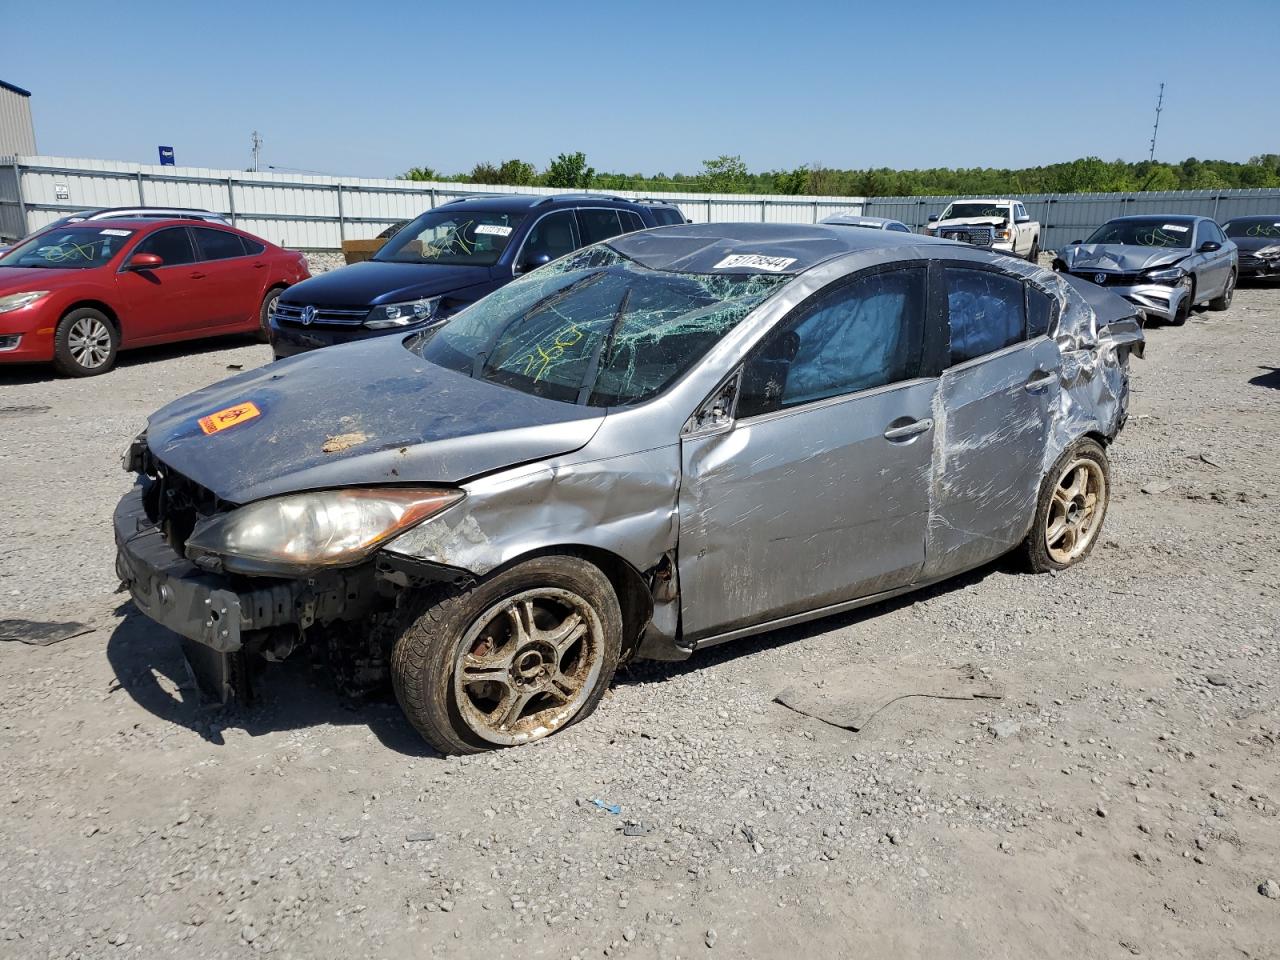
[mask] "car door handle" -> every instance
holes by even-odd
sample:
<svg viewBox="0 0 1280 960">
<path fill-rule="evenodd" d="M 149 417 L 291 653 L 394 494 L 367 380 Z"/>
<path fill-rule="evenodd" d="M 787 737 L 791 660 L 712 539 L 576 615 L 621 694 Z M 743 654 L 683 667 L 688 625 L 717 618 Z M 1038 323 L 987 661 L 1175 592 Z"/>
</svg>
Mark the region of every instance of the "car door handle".
<svg viewBox="0 0 1280 960">
<path fill-rule="evenodd" d="M 887 428 L 883 434 L 884 438 L 891 441 L 901 441 L 910 439 L 931 429 L 933 425 L 933 420 L 929 418 L 924 418 L 902 426 Z"/>
<path fill-rule="evenodd" d="M 1045 371 L 1036 371 L 1024 384 L 1024 389 L 1029 393 L 1039 393 L 1044 391 L 1049 385 L 1053 378 L 1053 374 Z"/>
<path fill-rule="evenodd" d="M 194 271 L 188 275 L 193 279 L 202 279 L 206 278 L 207 274 L 203 272 L 199 271 Z"/>
<path fill-rule="evenodd" d="M 255 262 L 253 265 L 255 269 L 260 269 L 265 268 L 266 264 L 263 262 Z"/>
</svg>

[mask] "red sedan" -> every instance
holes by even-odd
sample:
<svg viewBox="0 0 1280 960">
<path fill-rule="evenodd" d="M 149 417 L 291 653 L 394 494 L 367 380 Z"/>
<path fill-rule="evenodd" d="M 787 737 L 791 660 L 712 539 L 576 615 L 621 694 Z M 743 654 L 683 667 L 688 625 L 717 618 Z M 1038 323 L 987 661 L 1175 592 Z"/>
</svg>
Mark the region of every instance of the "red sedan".
<svg viewBox="0 0 1280 960">
<path fill-rule="evenodd" d="M 303 256 L 227 226 L 200 221 L 169 219 L 84 222 L 50 229 L 22 243 L 0 256 L 0 362 L 50 362 L 66 376 L 89 376 L 104 373 L 113 367 L 119 350 L 223 334 L 265 333 L 268 317 L 282 289 L 310 276 Z"/>
</svg>

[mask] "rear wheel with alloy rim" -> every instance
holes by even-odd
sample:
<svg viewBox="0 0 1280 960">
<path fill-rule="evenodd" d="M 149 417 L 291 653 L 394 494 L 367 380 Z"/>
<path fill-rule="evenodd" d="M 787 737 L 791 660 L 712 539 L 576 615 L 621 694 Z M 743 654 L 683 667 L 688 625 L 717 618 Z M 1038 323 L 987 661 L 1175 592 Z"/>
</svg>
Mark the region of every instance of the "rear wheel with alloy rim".
<svg viewBox="0 0 1280 960">
<path fill-rule="evenodd" d="M 409 614 L 411 621 L 395 642 L 392 658 L 392 677 L 398 700 L 413 725 L 433 746 L 445 753 L 468 753 L 526 743 L 552 734 L 592 713 L 612 678 L 621 646 L 622 624 L 620 608 L 611 583 L 597 567 L 575 556 L 546 556 L 521 563 L 468 590 L 426 597 Z"/>
<path fill-rule="evenodd" d="M 1237 282 L 1237 272 L 1233 269 L 1230 273 L 1226 285 L 1222 294 L 1218 297 L 1209 302 L 1209 308 L 1215 311 L 1224 311 L 1230 308 L 1233 298 L 1234 292 Z"/>
<path fill-rule="evenodd" d="M 119 337 L 115 326 L 105 314 L 93 308 L 81 308 L 69 312 L 59 321 L 54 336 L 54 366 L 63 374 L 76 377 L 94 376 L 109 371 L 114 365 L 118 351 Z"/>
<path fill-rule="evenodd" d="M 259 335 L 260 342 L 266 343 L 269 339 L 270 317 L 275 311 L 283 288 L 276 287 L 269 290 L 265 296 L 260 307 L 259 320 Z"/>
<path fill-rule="evenodd" d="M 1109 465 L 1104 448 L 1094 440 L 1084 439 L 1072 446 L 1058 461 L 1042 485 L 1034 522 L 1023 548 L 1030 566 L 1036 572 L 1066 569 L 1087 557 L 1098 539 L 1109 502 Z"/>
</svg>

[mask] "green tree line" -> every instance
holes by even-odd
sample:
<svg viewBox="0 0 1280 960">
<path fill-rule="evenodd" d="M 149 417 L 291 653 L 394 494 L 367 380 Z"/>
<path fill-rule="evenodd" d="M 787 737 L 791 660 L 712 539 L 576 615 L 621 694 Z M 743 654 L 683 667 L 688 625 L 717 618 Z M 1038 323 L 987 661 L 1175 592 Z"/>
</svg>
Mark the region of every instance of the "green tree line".
<svg viewBox="0 0 1280 960">
<path fill-rule="evenodd" d="M 841 169 L 814 163 L 787 170 L 752 172 L 739 155 L 724 155 L 705 161 L 696 173 L 655 174 L 600 172 L 589 166 L 584 152 L 561 153 L 540 171 L 531 163 L 519 159 L 479 163 L 469 172 L 446 175 L 430 167 L 415 167 L 403 174 L 401 179 L 524 186 L 544 186 L 599 190 L 629 190 L 665 192 L 864 196 L 900 196 L 1114 192 L 1280 187 L 1280 154 L 1264 154 L 1243 162 L 1189 158 L 1178 163 L 1105 161 L 1095 156 L 1042 166 L 1021 168 Z"/>
</svg>

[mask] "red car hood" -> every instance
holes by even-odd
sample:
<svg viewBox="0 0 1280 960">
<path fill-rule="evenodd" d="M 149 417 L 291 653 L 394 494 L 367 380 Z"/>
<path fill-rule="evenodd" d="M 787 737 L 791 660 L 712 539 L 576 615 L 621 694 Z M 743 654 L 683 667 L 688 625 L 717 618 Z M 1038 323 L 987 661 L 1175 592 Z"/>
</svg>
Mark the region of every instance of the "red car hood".
<svg viewBox="0 0 1280 960">
<path fill-rule="evenodd" d="M 68 281 L 93 272 L 93 270 L 10 267 L 0 265 L 0 294 L 31 290 L 56 289 Z"/>
</svg>

